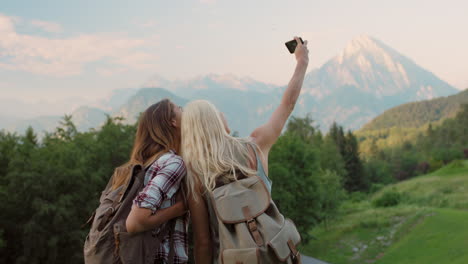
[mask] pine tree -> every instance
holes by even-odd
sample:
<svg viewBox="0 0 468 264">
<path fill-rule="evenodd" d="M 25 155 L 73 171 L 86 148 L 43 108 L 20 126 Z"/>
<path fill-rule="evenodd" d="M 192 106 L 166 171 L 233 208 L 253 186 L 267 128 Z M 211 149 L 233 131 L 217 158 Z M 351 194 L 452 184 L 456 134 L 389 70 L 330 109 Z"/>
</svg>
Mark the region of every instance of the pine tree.
<svg viewBox="0 0 468 264">
<path fill-rule="evenodd" d="M 345 138 L 345 152 L 344 154 L 345 166 L 347 173 L 346 178 L 344 183 L 345 189 L 351 192 L 356 191 L 364 191 L 368 189 L 368 184 L 362 162 L 360 158 L 359 149 L 358 143 L 356 138 L 352 132 L 348 131 Z"/>
<path fill-rule="evenodd" d="M 356 138 L 350 130 L 345 136 L 344 134 L 343 127 L 333 123 L 330 129 L 328 136 L 333 139 L 343 159 L 345 164 L 345 168 L 346 172 L 343 180 L 345 189 L 349 192 L 358 191 L 362 191 L 367 190 L 368 184 L 363 166 L 360 157 L 358 143 Z"/>
</svg>

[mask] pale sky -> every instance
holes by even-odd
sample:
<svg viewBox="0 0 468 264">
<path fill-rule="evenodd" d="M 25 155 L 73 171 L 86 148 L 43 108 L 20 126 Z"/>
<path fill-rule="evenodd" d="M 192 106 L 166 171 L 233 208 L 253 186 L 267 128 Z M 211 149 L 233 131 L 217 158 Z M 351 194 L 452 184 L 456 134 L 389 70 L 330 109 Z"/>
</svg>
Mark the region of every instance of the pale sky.
<svg viewBox="0 0 468 264">
<path fill-rule="evenodd" d="M 282 85 L 287 83 L 293 71 L 294 59 L 286 50 L 284 43 L 296 34 L 309 41 L 310 59 L 309 70 L 318 67 L 341 51 L 352 38 L 364 33 L 380 40 L 410 58 L 442 79 L 460 89 L 468 88 L 468 1 L 396 0 L 389 1 L 367 0 L 290 1 L 220 0 L 135 0 L 86 0 L 74 1 L 52 0 L 0 0 L 0 99 L 21 99 L 29 102 L 46 101 L 58 101 L 73 98 L 91 100 L 104 97 L 113 89 L 138 87 L 153 75 L 157 74 L 168 79 L 187 79 L 211 73 L 223 74 L 230 73 L 241 77 L 246 76 L 265 82 Z"/>
</svg>

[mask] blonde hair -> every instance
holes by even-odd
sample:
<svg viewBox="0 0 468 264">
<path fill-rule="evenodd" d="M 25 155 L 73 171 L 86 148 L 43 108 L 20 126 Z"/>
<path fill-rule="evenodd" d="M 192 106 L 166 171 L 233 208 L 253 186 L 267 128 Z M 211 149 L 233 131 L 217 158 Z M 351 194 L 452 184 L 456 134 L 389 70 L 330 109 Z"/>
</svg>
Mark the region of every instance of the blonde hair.
<svg viewBox="0 0 468 264">
<path fill-rule="evenodd" d="M 213 104 L 205 100 L 196 100 L 186 105 L 182 116 L 181 133 L 181 153 L 187 168 L 188 172 L 186 179 L 188 189 L 195 199 L 194 193 L 196 186 L 200 184 L 207 191 L 212 191 L 216 185 L 216 180 L 218 176 L 223 175 L 229 180 L 238 180 L 238 173 L 249 177 L 257 173 L 247 165 L 251 159 L 246 145 L 253 142 L 248 138 L 238 138 L 231 136 L 227 133 L 220 113 Z"/>
</svg>

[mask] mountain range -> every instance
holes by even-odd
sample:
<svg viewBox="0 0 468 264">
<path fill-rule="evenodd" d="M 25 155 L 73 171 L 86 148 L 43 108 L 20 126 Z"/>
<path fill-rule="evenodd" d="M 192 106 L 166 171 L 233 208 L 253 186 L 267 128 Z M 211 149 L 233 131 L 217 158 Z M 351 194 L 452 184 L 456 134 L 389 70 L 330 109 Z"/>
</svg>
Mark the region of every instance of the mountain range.
<svg viewBox="0 0 468 264">
<path fill-rule="evenodd" d="M 307 73 L 304 82 L 301 94 L 293 115 L 300 116 L 310 114 L 321 130 L 327 130 L 332 123 L 336 122 L 348 129 L 358 129 L 386 110 L 401 104 L 455 94 L 459 91 L 430 72 L 419 66 L 410 59 L 378 40 L 368 36 L 362 35 L 350 41 L 341 53 L 328 61 L 322 66 Z M 266 121 L 279 103 L 285 87 L 265 83 L 248 78 L 242 78 L 229 74 L 222 75 L 211 74 L 185 80 L 169 81 L 156 74 L 143 83 L 144 88 L 117 90 L 107 99 L 94 106 L 84 106 L 71 113 L 72 119 L 80 130 L 84 130 L 101 125 L 107 116 L 123 116 L 127 122 L 134 123 L 139 113 L 152 104 L 166 97 L 181 105 L 193 99 L 204 99 L 212 101 L 219 109 L 225 113 L 233 131 L 238 131 L 241 136 L 245 136 L 257 126 Z M 7 129 L 20 132 L 30 125 L 37 131 L 54 129 L 61 115 L 24 120 L 10 125 Z"/>
</svg>

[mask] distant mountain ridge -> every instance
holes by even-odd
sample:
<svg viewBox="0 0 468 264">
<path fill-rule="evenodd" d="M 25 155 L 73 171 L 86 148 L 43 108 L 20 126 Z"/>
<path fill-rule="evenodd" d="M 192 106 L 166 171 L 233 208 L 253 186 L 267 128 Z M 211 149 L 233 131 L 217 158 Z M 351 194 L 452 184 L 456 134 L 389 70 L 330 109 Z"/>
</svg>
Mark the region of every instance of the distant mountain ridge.
<svg viewBox="0 0 468 264">
<path fill-rule="evenodd" d="M 434 99 L 404 104 L 390 109 L 375 118 L 369 123 L 363 126 L 362 131 L 385 129 L 394 127 L 409 128 L 417 128 L 431 122 L 436 122 L 448 118 L 454 117 L 460 108 L 460 104 L 468 104 L 468 87 L 467 89 L 457 94 L 446 97 L 442 97 Z"/>
<path fill-rule="evenodd" d="M 208 75 L 199 76 L 191 79 L 170 81 L 158 75 L 154 75 L 143 84 L 143 87 L 162 87 L 176 93 L 184 93 L 184 96 L 191 97 L 199 91 L 205 90 L 222 90 L 227 89 L 232 90 L 243 91 L 270 92 L 281 87 L 281 86 L 266 83 L 255 80 L 249 77 L 239 77 L 232 74 L 206 74 Z"/>
<path fill-rule="evenodd" d="M 140 113 L 153 104 L 165 98 L 169 99 L 176 104 L 181 106 L 185 105 L 189 101 L 174 94 L 169 91 L 162 88 L 140 88 L 136 94 L 129 98 L 129 100 L 124 104 L 115 112 L 111 115 L 116 116 L 123 117 L 126 122 L 132 124 L 136 122 L 138 117 Z"/>
<path fill-rule="evenodd" d="M 323 130 L 327 130 L 334 121 L 349 129 L 357 129 L 388 109 L 408 102 L 424 100 L 458 93 L 456 89 L 388 46 L 373 38 L 366 36 L 360 36 L 350 41 L 341 53 L 327 62 L 320 68 L 307 73 L 300 96 L 293 115 L 302 116 L 310 113 L 316 124 Z M 170 98 L 182 106 L 190 100 L 201 99 L 209 100 L 225 113 L 233 131 L 238 131 L 241 136 L 246 136 L 256 127 L 265 122 L 279 103 L 285 87 L 264 83 L 245 77 L 240 77 L 230 74 L 210 74 L 189 79 L 170 81 L 156 75 L 144 82 L 141 89 L 125 89 L 116 91 L 108 100 L 103 100 L 99 104 L 72 114 L 74 121 L 78 122 L 77 127 L 83 128 L 98 127 L 103 121 L 106 114 L 124 117 L 127 123 L 134 123 L 139 113 L 153 103 L 165 97 Z M 34 120 L 36 130 L 41 128 L 39 120 Z M 50 129 L 50 120 L 43 125 L 43 129 Z M 19 130 L 13 125 L 10 130 Z M 87 116 L 90 120 L 83 120 Z"/>
<path fill-rule="evenodd" d="M 140 89 L 132 89 L 118 90 L 112 94 L 107 100 L 103 100 L 93 107 L 87 106 L 83 106 L 70 113 L 65 113 L 72 116 L 72 120 L 79 131 L 87 131 L 92 128 L 97 128 L 106 122 L 107 116 L 114 117 L 123 117 L 125 123 L 134 124 L 142 111 L 152 104 L 162 99 L 167 98 L 180 105 L 185 105 L 187 101 L 162 88 L 142 88 Z M 0 129 L 22 133 L 30 126 L 42 136 L 45 132 L 52 132 L 59 124 L 65 114 L 60 116 L 40 116 L 33 118 L 25 119 L 14 122 L 8 119 L 0 117 L 0 121 L 5 121 L 6 126 L 0 128 Z M 125 98 L 124 103 L 116 105 L 120 98 L 116 98 L 116 94 Z"/>
</svg>

